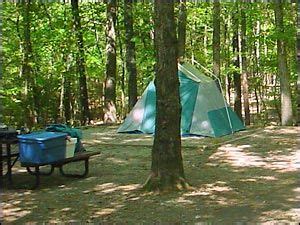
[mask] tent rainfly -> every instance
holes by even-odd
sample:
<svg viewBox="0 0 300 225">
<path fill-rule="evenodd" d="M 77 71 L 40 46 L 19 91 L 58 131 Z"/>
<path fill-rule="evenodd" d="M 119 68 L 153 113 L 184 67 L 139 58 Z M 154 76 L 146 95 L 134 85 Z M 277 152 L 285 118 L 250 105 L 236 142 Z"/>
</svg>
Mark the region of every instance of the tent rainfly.
<svg viewBox="0 0 300 225">
<path fill-rule="evenodd" d="M 187 63 L 178 66 L 178 73 L 180 84 L 180 97 L 182 109 L 181 116 L 181 135 L 197 135 L 213 137 L 217 137 L 233 133 L 237 131 L 245 129 L 245 127 L 237 115 L 226 102 L 215 81 L 209 77 L 203 74 L 192 65 Z M 155 129 L 156 103 L 156 94 L 154 82 L 152 80 L 139 100 L 118 129 L 117 132 L 122 133 L 134 133 L 139 132 L 149 134 L 154 133 Z"/>
</svg>

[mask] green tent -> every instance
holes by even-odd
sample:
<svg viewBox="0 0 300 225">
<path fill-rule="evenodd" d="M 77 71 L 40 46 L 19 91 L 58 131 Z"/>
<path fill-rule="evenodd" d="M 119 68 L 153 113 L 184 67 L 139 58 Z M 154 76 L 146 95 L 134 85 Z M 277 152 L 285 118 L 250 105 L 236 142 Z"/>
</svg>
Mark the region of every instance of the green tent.
<svg viewBox="0 0 300 225">
<path fill-rule="evenodd" d="M 178 66 L 178 73 L 180 84 L 180 96 L 182 108 L 181 117 L 181 135 L 198 135 L 216 137 L 233 133 L 233 132 L 245 129 L 245 127 L 237 115 L 226 102 L 215 81 L 203 74 L 193 66 L 187 63 Z M 154 82 L 152 80 L 139 100 L 119 128 L 117 132 L 131 132 L 154 133 L 155 129 L 156 103 L 156 95 Z"/>
</svg>

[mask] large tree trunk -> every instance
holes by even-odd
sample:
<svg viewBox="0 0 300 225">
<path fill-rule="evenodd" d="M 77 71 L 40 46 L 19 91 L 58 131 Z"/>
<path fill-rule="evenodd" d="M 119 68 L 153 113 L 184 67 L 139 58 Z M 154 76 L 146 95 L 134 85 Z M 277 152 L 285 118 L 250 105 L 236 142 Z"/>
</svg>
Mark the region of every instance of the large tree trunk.
<svg viewBox="0 0 300 225">
<path fill-rule="evenodd" d="M 186 4 L 186 0 L 179 0 L 179 7 L 178 26 L 178 58 L 184 58 L 185 54 L 186 37 L 186 33 L 187 15 Z"/>
<path fill-rule="evenodd" d="M 132 5 L 133 0 L 124 0 L 124 20 L 125 24 L 126 42 L 126 67 L 128 75 L 128 85 L 129 107 L 129 111 L 132 109 L 137 101 L 137 74 L 136 63 L 135 46 L 135 42 L 133 41 L 134 33 L 133 26 Z"/>
<path fill-rule="evenodd" d="M 241 3 L 243 4 L 241 10 L 241 50 L 242 58 L 241 56 L 242 62 L 242 83 L 244 110 L 245 119 L 245 123 L 246 125 L 250 125 L 250 117 L 249 100 L 248 81 L 247 61 L 246 56 L 247 52 L 246 41 L 246 7 L 245 3 Z"/>
<path fill-rule="evenodd" d="M 2 39 L 2 14 L 0 14 L 0 44 L 1 42 L 0 47 L 0 83 L 2 83 L 1 81 L 3 74 L 3 66 L 2 68 L 3 62 L 3 49 L 2 42 L 3 44 Z M 3 113 L 3 108 L 2 101 L 0 101 L 0 123 L 3 123 L 3 116 L 2 111 Z M 0 10 L 2 13 L 3 6 L 2 8 L 3 4 L 0 4 Z M 1 84 L 0 86 L 1 90 L 3 88 Z M 2 166 L 1 164 L 1 168 L 2 170 Z M 2 161 L 2 158 L 1 159 Z M 2 175 L 2 172 L 1 173 Z M 2 186 L 2 183 L 1 184 Z"/>
<path fill-rule="evenodd" d="M 214 75 L 218 77 L 219 79 L 221 78 L 220 75 L 220 2 L 217 0 L 213 2 L 213 71 Z"/>
<path fill-rule="evenodd" d="M 2 36 L 3 28 L 3 17 L 1 12 L 0 19 L 0 44 L 1 42 L 0 47 L 0 83 L 3 75 L 3 61 L 4 63 L 3 56 L 3 34 Z M 2 103 L 0 100 L 0 123 L 2 123 Z M 2 13 L 3 7 L 3 3 L 1 3 L 0 6 L 0 10 Z M 2 86 L 0 86 L 1 88 L 2 90 Z"/>
<path fill-rule="evenodd" d="M 297 71 L 298 75 L 297 84 L 297 125 L 300 126 L 300 5 L 298 2 L 297 24 Z"/>
<path fill-rule="evenodd" d="M 238 34 L 239 21 L 237 16 L 238 11 L 237 10 L 233 16 L 233 21 L 234 31 L 232 45 L 234 56 L 234 61 L 233 63 L 236 69 L 233 75 L 234 89 L 235 89 L 234 96 L 234 110 L 241 119 L 242 119 L 242 112 L 241 93 L 241 77 L 239 67 L 240 67 L 239 52 L 239 32 Z"/>
<path fill-rule="evenodd" d="M 79 13 L 78 0 L 73 0 L 71 1 L 72 7 L 72 11 L 74 19 L 74 26 L 77 44 L 78 52 L 76 58 L 77 69 L 79 73 L 79 84 L 80 96 L 81 124 L 84 125 L 90 122 L 91 119 L 90 114 L 88 99 L 87 85 L 86 78 L 85 64 L 84 53 L 83 37 L 81 25 L 81 21 Z"/>
<path fill-rule="evenodd" d="M 106 13 L 107 17 L 106 32 L 106 52 L 107 56 L 106 65 L 105 91 L 105 102 L 104 123 L 117 123 L 116 110 L 116 76 L 117 72 L 116 63 L 116 37 L 115 33 L 116 19 L 116 0 L 106 0 Z"/>
<path fill-rule="evenodd" d="M 280 79 L 281 106 L 281 124 L 284 125 L 292 125 L 293 121 L 292 105 L 291 98 L 291 93 L 289 81 L 290 81 L 290 76 L 287 65 L 287 59 L 286 44 L 282 37 L 278 36 L 277 41 L 277 48 L 278 70 L 278 75 Z M 281 0 L 276 0 L 275 5 L 275 17 L 276 27 L 278 34 L 284 34 L 283 13 L 283 4 Z"/>
<path fill-rule="evenodd" d="M 156 77 L 155 81 L 156 91 L 156 124 L 154 142 L 152 150 L 152 158 L 151 173 L 145 185 L 146 189 L 151 190 L 170 191 L 168 190 L 184 189 L 186 186 L 181 151 L 180 124 L 180 115 L 181 109 L 179 93 L 179 81 L 177 73 L 177 45 L 174 12 L 174 2 L 170 0 L 167 4 L 162 0 L 155 0 L 155 46 L 157 63 L 156 66 Z"/>
</svg>

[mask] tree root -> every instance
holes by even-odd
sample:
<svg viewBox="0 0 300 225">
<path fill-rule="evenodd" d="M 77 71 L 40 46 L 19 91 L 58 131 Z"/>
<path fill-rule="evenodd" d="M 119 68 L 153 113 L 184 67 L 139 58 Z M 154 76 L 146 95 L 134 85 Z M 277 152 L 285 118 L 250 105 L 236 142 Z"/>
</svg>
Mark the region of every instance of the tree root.
<svg viewBox="0 0 300 225">
<path fill-rule="evenodd" d="M 142 189 L 146 191 L 153 192 L 166 193 L 176 191 L 181 191 L 194 190 L 194 188 L 187 182 L 185 178 L 181 177 L 173 177 L 170 179 L 166 179 L 162 180 L 162 177 L 156 175 L 152 173 L 151 173 L 144 184 Z"/>
</svg>

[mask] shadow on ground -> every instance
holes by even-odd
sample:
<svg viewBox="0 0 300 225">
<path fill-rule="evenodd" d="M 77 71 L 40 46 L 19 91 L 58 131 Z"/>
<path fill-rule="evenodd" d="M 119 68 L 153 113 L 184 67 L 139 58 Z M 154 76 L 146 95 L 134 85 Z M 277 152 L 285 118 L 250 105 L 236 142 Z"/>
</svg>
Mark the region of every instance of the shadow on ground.
<svg viewBox="0 0 300 225">
<path fill-rule="evenodd" d="M 62 178 L 57 171 L 51 177 L 42 177 L 40 190 L 29 190 L 34 180 L 24 169 L 18 166 L 14 170 L 14 185 L 9 189 L 5 187 L 1 195 L 2 220 L 6 223 L 15 223 L 19 224 L 49 222 L 88 222 L 127 223 L 131 224 L 142 223 L 189 223 L 206 222 L 216 224 L 230 224 L 238 222 L 300 222 L 299 152 L 299 128 L 280 128 L 270 127 L 263 129 L 253 129 L 246 132 L 215 139 L 208 138 L 188 139 L 183 140 L 183 155 L 186 176 L 196 190 L 163 195 L 142 192 L 140 188 L 149 173 L 151 160 L 151 136 L 122 136 L 115 133 L 115 127 L 102 127 L 85 130 L 86 144 L 89 150 L 101 150 L 101 155 L 92 158 L 90 164 L 90 175 L 84 179 Z M 76 164 L 68 166 L 69 171 L 79 170 L 82 165 Z M 133 144 L 122 145 L 126 142 Z"/>
</svg>

